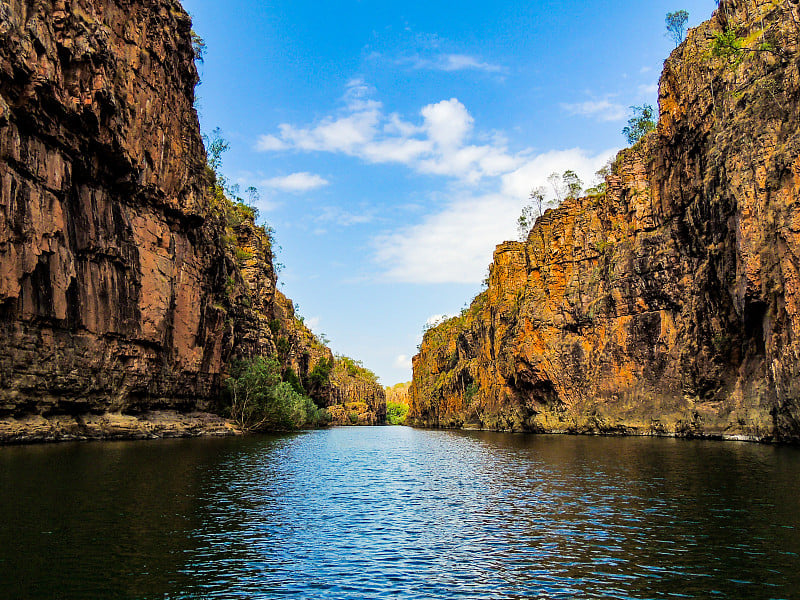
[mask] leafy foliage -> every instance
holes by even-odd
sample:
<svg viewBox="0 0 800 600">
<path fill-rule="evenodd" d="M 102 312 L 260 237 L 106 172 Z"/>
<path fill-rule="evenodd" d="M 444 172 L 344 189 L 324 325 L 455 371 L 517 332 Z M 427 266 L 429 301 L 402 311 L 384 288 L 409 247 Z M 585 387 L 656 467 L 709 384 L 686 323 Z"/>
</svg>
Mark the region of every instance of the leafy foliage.
<svg viewBox="0 0 800 600">
<path fill-rule="evenodd" d="M 711 45 L 711 52 L 714 57 L 724 59 L 730 66 L 737 67 L 744 59 L 745 54 L 744 47 L 744 39 L 738 35 L 738 29 L 731 27 L 716 34 L 713 39 Z"/>
<path fill-rule="evenodd" d="M 689 14 L 686 10 L 682 10 L 668 13 L 665 20 L 666 24 L 667 34 L 675 43 L 676 47 L 682 42 L 685 37 L 686 31 L 686 26 L 688 22 Z"/>
<path fill-rule="evenodd" d="M 305 392 L 301 381 L 299 377 L 292 367 L 286 367 L 282 373 L 282 380 L 290 384 L 295 391 L 300 394 L 304 394 Z"/>
<path fill-rule="evenodd" d="M 478 395 L 480 390 L 479 386 L 475 382 L 471 382 L 467 387 L 465 391 L 464 398 L 465 403 L 467 406 L 471 405 Z"/>
<path fill-rule="evenodd" d="M 392 425 L 400 425 L 404 424 L 409 411 L 409 407 L 407 404 L 399 402 L 389 401 L 387 404 L 387 422 Z"/>
<path fill-rule="evenodd" d="M 329 417 L 325 409 L 319 409 L 309 397 L 297 391 L 291 383 L 283 380 L 280 374 L 280 363 L 274 358 L 257 357 L 252 359 L 235 363 L 231 371 L 231 376 L 224 382 L 228 402 L 227 411 L 231 419 L 245 431 L 292 430 L 307 426 L 315 427 L 327 424 Z"/>
<path fill-rule="evenodd" d="M 530 203 L 524 207 L 517 221 L 517 227 L 520 241 L 524 241 L 528 236 L 537 219 L 542 216 L 545 203 L 545 190 L 542 186 L 532 190 L 529 196 Z"/>
<path fill-rule="evenodd" d="M 593 197 L 605 196 L 607 189 L 607 183 L 606 179 L 612 174 L 612 167 L 613 159 L 610 159 L 607 164 L 602 167 L 595 173 L 596 183 L 593 187 L 586 189 L 586 195 Z"/>
<path fill-rule="evenodd" d="M 581 195 L 583 188 L 583 183 L 576 173 L 571 170 L 567 170 L 562 175 L 562 180 L 567 192 L 566 199 L 576 199 Z"/>
<path fill-rule="evenodd" d="M 378 382 L 378 378 L 376 374 L 364 366 L 362 362 L 343 355 L 337 354 L 335 358 L 334 370 L 342 374 L 376 383 Z"/>
<path fill-rule="evenodd" d="M 207 49 L 206 43 L 203 38 L 192 29 L 190 34 L 194 54 L 194 58 L 197 63 L 203 63 Z"/>
<path fill-rule="evenodd" d="M 330 380 L 330 376 L 334 366 L 334 361 L 325 357 L 323 357 L 316 363 L 310 372 L 308 378 L 313 387 L 319 389 L 327 386 Z"/>
<path fill-rule="evenodd" d="M 634 145 L 640 141 L 646 134 L 654 130 L 656 126 L 655 119 L 655 112 L 652 106 L 648 104 L 640 106 L 632 106 L 633 115 L 629 120 L 627 126 L 623 128 L 622 132 L 626 137 L 629 144 Z"/>
</svg>

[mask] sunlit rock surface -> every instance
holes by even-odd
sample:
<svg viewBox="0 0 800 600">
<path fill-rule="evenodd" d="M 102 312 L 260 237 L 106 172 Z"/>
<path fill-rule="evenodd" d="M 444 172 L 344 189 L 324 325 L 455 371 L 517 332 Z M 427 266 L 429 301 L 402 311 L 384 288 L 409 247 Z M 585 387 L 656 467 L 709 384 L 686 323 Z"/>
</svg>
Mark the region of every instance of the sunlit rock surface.
<svg viewBox="0 0 800 600">
<path fill-rule="evenodd" d="M 767 440 L 800 440 L 800 98 L 800 13 L 797 2 L 724 0 L 710 21 L 689 32 L 686 40 L 666 61 L 660 84 L 660 120 L 656 131 L 617 157 L 606 195 L 569 200 L 540 218 L 525 243 L 509 242 L 497 246 L 487 289 L 459 316 L 427 332 L 414 362 L 410 420 L 417 425 L 564 432 L 725 436 Z M 745 52 L 739 65 L 711 55 L 713 36 L 732 27 L 757 51 Z"/>
</svg>

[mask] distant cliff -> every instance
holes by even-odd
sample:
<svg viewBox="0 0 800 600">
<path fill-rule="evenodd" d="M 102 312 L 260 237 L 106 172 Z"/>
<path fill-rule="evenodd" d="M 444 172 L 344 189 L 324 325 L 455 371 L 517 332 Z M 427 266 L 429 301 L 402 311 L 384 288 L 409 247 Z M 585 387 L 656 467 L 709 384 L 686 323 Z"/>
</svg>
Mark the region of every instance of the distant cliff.
<svg viewBox="0 0 800 600">
<path fill-rule="evenodd" d="M 427 332 L 415 360 L 409 420 L 418 425 L 565 432 L 730 436 L 766 440 L 800 440 L 800 12 L 797 1 L 723 0 L 711 20 L 693 30 L 665 63 L 659 91 L 660 117 L 656 131 L 617 157 L 604 194 L 570 200 L 538 219 L 525 243 L 505 242 L 495 251 L 488 286 L 461 315 Z"/>
<path fill-rule="evenodd" d="M 221 379 L 231 359 L 259 355 L 277 356 L 303 382 L 320 359 L 333 357 L 295 315 L 292 303 L 277 291 L 270 236 L 254 223 L 252 209 L 214 194 L 193 103 L 197 77 L 188 16 L 176 0 L 25 0 L 11 3 L 0 0 L 0 409 L 0 441 L 228 432 L 227 423 L 207 413 L 217 408 Z"/>
<path fill-rule="evenodd" d="M 327 393 L 327 408 L 335 425 L 374 425 L 385 424 L 387 415 L 387 405 L 385 389 L 379 384 L 376 376 L 359 362 L 344 356 L 336 356 L 330 378 L 329 389 Z"/>
</svg>

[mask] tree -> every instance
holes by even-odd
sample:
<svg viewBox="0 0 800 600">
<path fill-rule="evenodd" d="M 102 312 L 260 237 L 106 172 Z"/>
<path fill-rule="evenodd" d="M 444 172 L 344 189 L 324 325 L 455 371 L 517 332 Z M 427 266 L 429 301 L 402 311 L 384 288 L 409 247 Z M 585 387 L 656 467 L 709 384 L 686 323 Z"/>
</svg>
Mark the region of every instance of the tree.
<svg viewBox="0 0 800 600">
<path fill-rule="evenodd" d="M 623 128 L 622 132 L 626 137 L 629 144 L 634 145 L 640 141 L 647 133 L 654 130 L 656 126 L 655 119 L 655 112 L 652 106 L 647 103 L 642 106 L 632 106 L 633 115 L 629 120 L 627 126 Z"/>
<path fill-rule="evenodd" d="M 529 198 L 531 202 L 523 208 L 520 216 L 518 217 L 517 224 L 518 233 L 520 241 L 525 241 L 537 219 L 543 214 L 543 208 L 545 201 L 545 189 L 542 187 L 537 187 L 531 191 Z"/>
<path fill-rule="evenodd" d="M 671 12 L 666 15 L 666 23 L 667 35 L 675 42 L 676 48 L 683 41 L 686 33 L 686 26 L 688 22 L 689 13 L 684 10 L 678 10 L 680 11 Z"/>
<path fill-rule="evenodd" d="M 562 176 L 555 172 L 553 172 L 548 176 L 547 181 L 550 185 L 553 190 L 555 200 L 559 205 L 563 199 L 567 191 L 564 189 Z"/>
<path fill-rule="evenodd" d="M 231 419 L 245 431 L 284 430 L 297 429 L 307 425 L 317 426 L 326 424 L 329 417 L 325 409 L 319 409 L 309 397 L 298 391 L 296 382 L 283 381 L 280 372 L 280 363 L 274 358 L 259 357 L 233 364 L 231 375 L 225 382 L 225 389 L 229 400 L 228 413 Z"/>
<path fill-rule="evenodd" d="M 576 173 L 572 170 L 568 170 L 563 173 L 562 178 L 563 183 L 567 190 L 567 199 L 575 199 L 579 197 L 583 190 L 583 183 Z"/>
<path fill-rule="evenodd" d="M 203 38 L 201 37 L 192 29 L 190 34 L 193 48 L 195 62 L 203 64 L 205 55 L 207 49 L 206 44 Z"/>
<path fill-rule="evenodd" d="M 211 137 L 203 136 L 206 147 L 208 165 L 213 172 L 219 184 L 224 188 L 224 178 L 221 173 L 222 156 L 230 147 L 229 143 L 222 137 L 222 133 L 219 128 L 215 128 L 212 133 Z"/>
<path fill-rule="evenodd" d="M 609 161 L 595 173 L 596 178 L 596 182 L 594 186 L 586 190 L 587 195 L 592 196 L 604 196 L 607 190 L 607 184 L 606 180 L 612 173 L 612 169 L 613 159 L 609 159 Z"/>
</svg>

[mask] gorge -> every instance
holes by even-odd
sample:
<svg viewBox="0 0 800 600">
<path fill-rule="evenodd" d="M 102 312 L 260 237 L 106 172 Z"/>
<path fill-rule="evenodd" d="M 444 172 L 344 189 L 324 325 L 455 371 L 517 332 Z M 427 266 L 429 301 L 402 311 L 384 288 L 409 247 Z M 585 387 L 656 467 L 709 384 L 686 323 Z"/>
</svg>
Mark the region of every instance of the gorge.
<svg viewBox="0 0 800 600">
<path fill-rule="evenodd" d="M 674 435 L 777 441 L 800 440 L 800 258 L 800 140 L 796 125 L 800 116 L 800 15 L 796 2 L 723 0 L 711 20 L 694 29 L 665 62 L 659 91 L 660 115 L 657 130 L 618 155 L 602 191 L 570 199 L 541 215 L 525 241 L 498 245 L 485 290 L 461 314 L 426 332 L 415 361 L 408 422 L 420 426 L 548 432 Z M 382 423 L 386 418 L 386 394 L 374 378 L 344 366 L 336 370 L 333 352 L 313 334 L 278 288 L 270 229 L 257 225 L 253 208 L 223 192 L 208 164 L 194 104 L 197 76 L 190 18 L 175 0 L 33 0 L 2 3 L 0 41 L 0 440 L 13 441 L 231 433 L 220 399 L 224 378 L 236 360 L 269 355 L 280 360 L 283 376 L 332 412 L 337 423 Z M 313 379 L 323 366 L 333 379 Z"/>
</svg>

